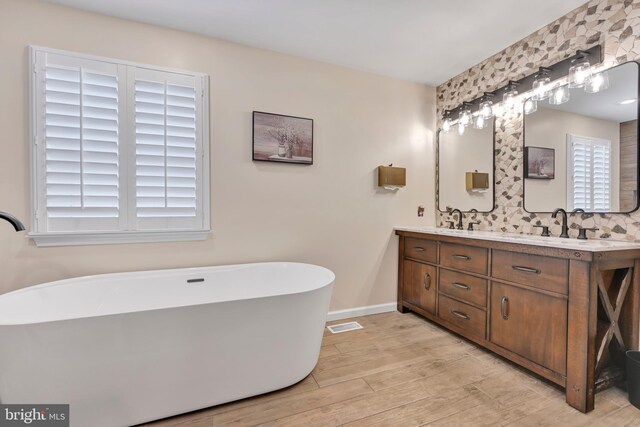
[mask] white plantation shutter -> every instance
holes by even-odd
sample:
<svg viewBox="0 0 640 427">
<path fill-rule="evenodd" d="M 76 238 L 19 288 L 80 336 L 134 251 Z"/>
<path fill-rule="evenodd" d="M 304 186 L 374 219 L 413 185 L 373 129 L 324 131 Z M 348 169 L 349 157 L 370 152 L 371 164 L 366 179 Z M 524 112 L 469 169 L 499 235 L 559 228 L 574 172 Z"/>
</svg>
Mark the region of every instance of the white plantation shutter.
<svg viewBox="0 0 640 427">
<path fill-rule="evenodd" d="M 41 112 L 36 132 L 41 155 L 40 181 L 42 189 L 39 220 L 46 221 L 48 231 L 71 231 L 94 230 L 101 231 L 118 230 L 122 225 L 124 218 L 120 211 L 119 152 L 119 97 L 118 66 L 97 61 L 75 59 L 60 55 L 43 53 L 39 55 L 37 79 L 41 89 L 36 95 Z"/>
<path fill-rule="evenodd" d="M 32 99 L 33 129 L 35 146 L 33 159 L 34 211 L 34 236 L 70 233 L 76 234 L 105 233 L 128 234 L 158 232 L 174 233 L 169 240 L 180 240 L 175 231 L 206 231 L 208 227 L 208 164 L 204 161 L 209 150 L 202 144 L 206 137 L 208 119 L 205 103 L 206 76 L 201 75 L 152 69 L 122 62 L 39 48 L 32 48 L 34 70 Z"/>
<path fill-rule="evenodd" d="M 568 192 L 568 205 L 570 209 L 582 208 L 586 211 L 609 211 L 611 206 L 611 145 L 610 141 L 572 135 L 567 135 L 569 169 Z"/>
<path fill-rule="evenodd" d="M 198 79 L 180 74 L 143 69 L 133 69 L 135 122 L 135 173 L 136 179 L 135 190 L 136 222 L 139 229 L 172 229 L 191 228 L 202 222 L 201 192 L 199 171 L 203 156 L 200 149 L 202 137 L 198 129 L 197 111 L 200 107 L 202 89 Z"/>
</svg>

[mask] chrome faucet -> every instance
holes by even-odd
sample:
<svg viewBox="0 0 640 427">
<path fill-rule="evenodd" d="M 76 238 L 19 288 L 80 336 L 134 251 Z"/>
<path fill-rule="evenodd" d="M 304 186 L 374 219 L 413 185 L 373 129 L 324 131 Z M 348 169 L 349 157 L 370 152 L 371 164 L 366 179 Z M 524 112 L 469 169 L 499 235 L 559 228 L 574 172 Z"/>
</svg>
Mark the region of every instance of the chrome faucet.
<svg viewBox="0 0 640 427">
<path fill-rule="evenodd" d="M 14 216 L 5 212 L 0 212 L 0 219 L 4 220 L 10 223 L 14 228 L 16 232 L 23 231 L 25 230 L 25 227 L 23 223 Z"/>
<path fill-rule="evenodd" d="M 568 231 L 569 227 L 568 226 L 567 212 L 563 209 L 562 208 L 558 208 L 553 211 L 551 217 L 555 219 L 556 218 L 558 213 L 562 213 L 562 220 L 561 233 L 559 237 L 564 238 L 569 238 Z"/>
<path fill-rule="evenodd" d="M 456 228 L 459 230 L 463 230 L 463 215 L 461 211 L 462 210 L 455 208 L 457 209 L 452 209 L 450 213 L 452 216 L 454 213 L 458 213 L 458 222 Z"/>
</svg>

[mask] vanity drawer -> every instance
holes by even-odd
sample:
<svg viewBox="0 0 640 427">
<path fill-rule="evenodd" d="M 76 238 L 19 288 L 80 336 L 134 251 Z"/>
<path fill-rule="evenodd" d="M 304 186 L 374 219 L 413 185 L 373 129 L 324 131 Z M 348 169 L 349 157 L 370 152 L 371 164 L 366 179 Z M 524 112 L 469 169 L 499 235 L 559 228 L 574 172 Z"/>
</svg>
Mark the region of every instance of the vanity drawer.
<svg viewBox="0 0 640 427">
<path fill-rule="evenodd" d="M 568 260 L 543 256 L 518 253 L 498 250 L 494 250 L 492 258 L 492 277 L 499 279 L 532 286 L 538 288 L 562 294 L 568 294 Z"/>
<path fill-rule="evenodd" d="M 424 261 L 434 263 L 436 263 L 437 257 L 437 242 L 430 240 L 411 238 L 405 238 L 404 251 L 404 256 L 406 257 Z"/>
<path fill-rule="evenodd" d="M 447 297 L 443 295 L 439 295 L 439 300 L 438 317 L 466 331 L 471 335 L 485 339 L 486 319 L 486 315 L 485 311 Z"/>
<path fill-rule="evenodd" d="M 448 243 L 442 243 L 440 249 L 440 264 L 443 266 L 475 273 L 486 275 L 488 268 L 488 249 L 484 248 Z"/>
<path fill-rule="evenodd" d="M 487 280 L 461 273 L 441 268 L 439 278 L 439 291 L 453 297 L 481 306 L 486 306 L 487 294 Z"/>
</svg>

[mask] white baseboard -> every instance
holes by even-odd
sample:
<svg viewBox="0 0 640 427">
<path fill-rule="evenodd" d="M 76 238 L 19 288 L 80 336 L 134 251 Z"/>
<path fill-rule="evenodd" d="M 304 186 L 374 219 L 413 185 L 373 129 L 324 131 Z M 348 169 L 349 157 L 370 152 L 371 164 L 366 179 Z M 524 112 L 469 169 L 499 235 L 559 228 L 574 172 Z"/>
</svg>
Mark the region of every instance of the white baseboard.
<svg viewBox="0 0 640 427">
<path fill-rule="evenodd" d="M 381 304 L 354 308 L 350 309 L 341 310 L 333 311 L 329 312 L 327 316 L 327 321 L 331 321 L 340 320 L 348 318 L 390 312 L 397 310 L 397 305 L 396 301 L 391 303 Z"/>
</svg>

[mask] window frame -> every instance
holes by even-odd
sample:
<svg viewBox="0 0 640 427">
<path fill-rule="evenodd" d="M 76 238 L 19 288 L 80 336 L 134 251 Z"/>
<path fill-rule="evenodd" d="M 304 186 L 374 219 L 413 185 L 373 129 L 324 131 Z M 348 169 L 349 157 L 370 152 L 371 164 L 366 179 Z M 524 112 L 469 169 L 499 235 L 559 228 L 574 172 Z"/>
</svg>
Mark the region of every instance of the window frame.
<svg viewBox="0 0 640 427">
<path fill-rule="evenodd" d="M 210 133 L 209 77 L 207 74 L 116 59 L 32 45 L 29 49 L 29 124 L 31 227 L 28 237 L 34 240 L 38 247 L 110 244 L 187 241 L 206 240 L 211 232 L 210 221 Z M 43 164 L 38 143 L 42 136 L 38 135 L 42 108 L 37 105 L 37 90 L 40 86 L 37 80 L 37 58 L 38 53 L 62 55 L 84 60 L 112 63 L 119 67 L 123 66 L 184 75 L 201 80 L 201 110 L 197 116 L 196 123 L 200 122 L 201 140 L 199 146 L 202 158 L 196 160 L 196 172 L 200 177 L 200 201 L 202 208 L 202 227 L 191 229 L 92 231 L 47 231 L 40 220 L 44 194 L 40 176 Z M 130 190 L 135 188 L 135 174 L 131 177 L 129 165 L 135 154 L 135 132 L 131 133 L 130 128 L 136 124 L 129 107 L 129 86 L 133 83 L 127 80 L 124 83 L 127 90 L 117 104 L 124 105 L 128 109 L 118 115 L 126 118 L 125 131 L 119 138 L 119 143 L 127 142 L 118 149 L 127 174 L 119 182 L 127 184 L 119 206 L 125 210 L 124 215 L 129 217 L 135 209 L 135 194 L 133 198 Z"/>
<path fill-rule="evenodd" d="M 567 171 L 571 173 L 566 174 L 571 178 L 567 180 L 567 207 L 571 210 L 575 209 L 574 196 L 574 169 L 573 165 L 574 155 L 574 139 L 580 139 L 587 142 L 591 145 L 594 146 L 598 145 L 608 147 L 610 161 L 612 156 L 612 142 L 609 140 L 601 138 L 590 137 L 574 134 L 567 133 L 566 139 L 567 147 Z M 612 177 L 612 166 L 610 163 L 609 168 L 609 177 L 608 175 L 609 186 L 608 190 L 609 194 L 609 206 L 604 210 L 596 210 L 592 207 L 584 210 L 588 212 L 601 213 L 606 212 L 610 212 L 613 186 Z M 593 178 L 592 176 L 591 189 L 591 199 L 594 200 L 593 184 Z"/>
</svg>

